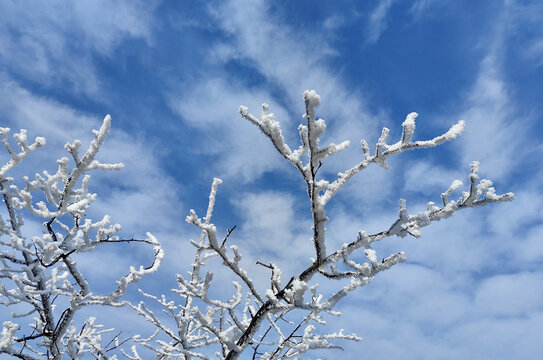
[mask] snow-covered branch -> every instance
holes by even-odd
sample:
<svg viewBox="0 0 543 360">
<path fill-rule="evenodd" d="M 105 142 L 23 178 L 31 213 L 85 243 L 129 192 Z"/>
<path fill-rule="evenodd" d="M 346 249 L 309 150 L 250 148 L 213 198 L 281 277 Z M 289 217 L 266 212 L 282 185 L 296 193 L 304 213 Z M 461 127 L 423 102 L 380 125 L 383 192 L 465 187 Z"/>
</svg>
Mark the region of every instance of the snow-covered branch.
<svg viewBox="0 0 543 360">
<path fill-rule="evenodd" d="M 74 161 L 72 169 L 67 157 L 59 158 L 57 173 L 51 174 L 46 171 L 35 175 L 34 181 L 24 176 L 24 188 L 18 185 L 5 174 L 32 152 L 45 144 L 45 138 L 38 137 L 32 145 L 27 143 L 27 130 L 22 130 L 13 137 L 22 151 L 17 152 L 13 150 L 7 137 L 9 129 L 1 128 L 2 141 L 11 159 L 0 170 L 0 184 L 8 219 L 0 218 L 0 247 L 1 273 L 0 293 L 3 306 L 14 307 L 13 319 L 19 323 L 4 322 L 3 335 L 0 345 L 0 352 L 24 359 L 44 357 L 58 359 L 68 356 L 73 359 L 78 359 L 89 353 L 98 358 L 109 359 L 107 346 L 100 345 L 103 330 L 91 317 L 81 324 L 74 322 L 75 313 L 84 306 L 93 305 L 124 306 L 121 299 L 129 284 L 137 282 L 142 276 L 152 273 L 159 267 L 164 254 L 159 242 L 148 232 L 146 239 L 121 239 L 116 234 L 121 226 L 117 224 L 111 224 L 109 216 L 105 215 L 101 220 L 95 221 L 85 216 L 97 195 L 89 192 L 90 172 L 97 170 L 117 170 L 123 167 L 121 163 L 114 164 L 100 163 L 96 157 L 109 131 L 111 120 L 108 114 L 99 130 L 94 130 L 94 138 L 83 155 L 79 156 L 80 140 L 64 145 Z M 142 242 L 152 245 L 154 249 L 154 260 L 151 266 L 135 268 L 131 267 L 128 274 L 119 280 L 117 289 L 108 295 L 98 295 L 93 292 L 85 275 L 72 257 L 77 254 L 92 251 L 96 246 L 117 242 Z M 44 234 L 29 238 L 24 229 L 23 216 L 33 216 L 44 219 Z"/>
<path fill-rule="evenodd" d="M 202 349 L 212 347 L 217 359 L 236 359 L 245 351 L 252 347 L 253 359 L 273 359 L 296 358 L 309 350 L 341 348 L 332 341 L 337 339 L 361 341 L 356 335 L 345 335 L 343 331 L 316 333 L 316 328 L 327 325 L 321 314 L 341 315 L 335 308 L 338 302 L 355 290 L 368 284 L 377 274 L 407 260 L 404 252 L 395 253 L 379 260 L 377 253 L 371 246 L 374 242 L 393 236 L 420 236 L 420 229 L 434 221 L 451 216 L 457 211 L 465 208 L 512 200 L 513 194 L 496 195 L 489 180 L 478 181 L 478 164 L 473 162 L 470 177 L 471 187 L 456 201 L 449 200 L 450 195 L 463 184 L 457 180 L 442 195 L 443 206 L 439 207 L 430 202 L 426 211 L 416 214 L 408 214 L 404 200 L 400 200 L 399 218 L 387 229 L 371 235 L 361 230 L 353 241 L 329 253 L 326 249 L 325 224 L 328 220 L 325 211 L 326 204 L 354 175 L 373 163 L 388 169 L 387 158 L 407 150 L 433 147 L 458 137 L 464 130 L 466 124 L 460 121 L 443 134 L 430 140 L 414 141 L 415 119 L 418 115 L 411 112 L 402 124 L 403 131 L 400 139 L 395 144 L 388 144 L 389 129 L 384 128 L 373 155 L 366 141 L 362 140 L 363 160 L 331 180 L 316 176 L 324 160 L 349 147 L 349 140 L 321 147 L 320 139 L 326 128 L 325 120 L 316 118 L 316 109 L 320 103 L 320 96 L 314 91 L 305 91 L 303 97 L 305 104 L 305 124 L 299 125 L 300 144 L 294 151 L 286 142 L 279 123 L 267 104 L 263 105 L 260 117 L 253 116 L 246 107 L 240 107 L 241 116 L 258 127 L 270 140 L 278 152 L 298 170 L 306 184 L 313 222 L 313 241 L 316 257 L 307 268 L 283 284 L 281 270 L 274 263 L 256 262 L 271 272 L 269 287 L 262 293 L 246 271 L 241 266 L 241 256 L 236 245 L 224 246 L 235 228 L 229 229 L 220 242 L 216 227 L 211 221 L 220 179 L 214 179 L 205 216 L 201 219 L 193 209 L 186 218 L 187 222 L 196 226 L 202 231 L 199 241 L 191 241 L 196 251 L 189 278 L 177 274 L 178 288 L 171 291 L 181 297 L 181 303 L 145 294 L 147 298 L 160 305 L 170 320 L 159 317 L 143 302 L 133 308 L 157 328 L 156 332 L 146 339 L 137 339 L 140 344 L 156 353 L 158 358 L 195 358 L 208 359 L 211 352 Z M 212 258 L 219 258 L 223 267 L 239 281 L 233 281 L 234 291 L 220 299 L 210 298 L 210 288 L 214 286 L 212 271 L 204 271 Z M 336 280 L 338 285 L 335 291 L 319 293 L 319 285 L 313 281 L 320 275 L 325 279 Z M 133 349 L 131 358 L 138 359 L 137 351 Z"/>
<path fill-rule="evenodd" d="M 7 136 L 9 129 L 0 127 L 0 134 L 9 159 L 0 169 L 0 189 L 6 210 L 0 218 L 0 305 L 14 310 L 10 321 L 4 321 L 0 337 L 0 353 L 23 359 L 62 358 L 82 359 L 91 356 L 98 359 L 116 359 L 115 352 L 131 359 L 147 359 L 150 352 L 158 359 L 237 359 L 244 353 L 252 352 L 252 359 L 275 359 L 298 358 L 312 349 L 341 349 L 336 340 L 360 341 L 359 336 L 330 328 L 325 319 L 329 316 L 340 316 L 336 305 L 354 291 L 373 281 L 378 274 L 407 260 L 403 250 L 381 258 L 373 247 L 374 243 L 390 237 L 421 236 L 421 229 L 436 221 L 450 217 L 459 210 L 513 200 L 513 193 L 498 195 L 489 180 L 478 178 L 479 162 L 472 162 L 468 186 L 456 200 L 450 200 L 464 185 L 457 179 L 441 195 L 441 205 L 429 201 L 426 210 L 413 214 L 408 212 L 405 199 L 400 200 L 398 217 L 387 228 L 371 235 L 360 229 L 350 242 L 334 249 L 326 239 L 326 205 L 352 177 L 373 163 L 388 169 L 387 158 L 402 151 L 433 147 L 456 138 L 464 131 L 465 123 L 460 121 L 443 134 L 428 140 L 414 140 L 416 113 L 409 113 L 402 125 L 402 135 L 396 143 L 388 144 L 389 130 L 384 127 L 372 153 L 366 140 L 361 141 L 362 161 L 329 179 L 319 171 L 323 162 L 349 146 L 349 140 L 321 147 L 320 140 L 326 129 L 326 122 L 315 115 L 321 100 L 317 92 L 308 90 L 303 95 L 305 106 L 304 122 L 298 128 L 301 143 L 292 149 L 286 142 L 279 123 L 266 103 L 259 118 L 240 106 L 241 115 L 260 129 L 284 158 L 295 166 L 306 185 L 312 220 L 312 239 L 315 257 L 303 271 L 283 277 L 283 272 L 276 264 L 257 261 L 271 275 L 264 285 L 255 281 L 243 265 L 243 258 L 234 238 L 236 225 L 221 234 L 212 220 L 221 179 L 215 178 L 212 184 L 205 216 L 191 209 L 185 221 L 200 230 L 199 240 L 190 240 L 195 252 L 190 272 L 176 275 L 177 285 L 169 296 L 153 294 L 140 289 L 141 302 L 129 302 L 123 298 L 130 285 L 157 271 L 165 255 L 157 239 L 149 232 L 144 239 L 119 238 L 120 225 L 112 223 L 108 214 L 95 221 L 87 213 L 98 195 L 88 191 L 93 170 L 120 170 L 124 164 L 101 163 L 96 157 L 107 136 L 112 121 L 108 115 L 85 151 L 78 139 L 64 146 L 70 156 L 59 159 L 54 175 L 44 171 L 33 178 L 24 177 L 21 185 L 6 174 L 32 152 L 45 144 L 45 139 L 39 137 L 28 145 L 26 129 L 13 136 L 19 150 L 14 150 Z M 110 243 L 144 243 L 153 247 L 153 261 L 147 266 L 130 267 L 127 274 L 119 278 L 113 290 L 105 294 L 97 294 L 84 271 L 74 259 L 76 255 L 86 256 L 98 247 Z M 138 333 L 122 340 L 117 330 L 104 328 L 92 317 L 79 321 L 75 314 L 84 307 L 97 305 L 115 307 L 127 306 L 154 328 L 146 337 Z M 23 216 L 35 216 L 43 221 L 43 234 L 29 237 L 24 230 Z M 231 285 L 219 285 L 213 272 L 217 265 L 232 277 Z M 327 286 L 319 287 L 320 280 L 329 282 Z"/>
<path fill-rule="evenodd" d="M 267 293 L 269 300 L 260 307 L 247 330 L 237 342 L 238 346 L 243 347 L 256 340 L 253 336 L 262 319 L 278 309 L 284 310 L 290 306 L 301 309 L 311 309 L 311 314 L 317 314 L 322 311 L 331 311 L 338 301 L 356 288 L 366 285 L 378 273 L 406 260 L 404 252 L 393 254 L 379 262 L 371 244 L 375 241 L 394 235 L 402 237 L 408 234 L 420 236 L 419 229 L 434 221 L 451 216 L 459 209 L 483 205 L 488 203 L 512 200 L 513 194 L 496 195 L 490 180 L 482 180 L 477 184 L 478 163 L 472 163 L 471 184 L 470 191 L 464 193 L 458 201 L 448 201 L 448 196 L 462 184 L 456 180 L 442 195 L 444 205 L 440 208 L 429 202 L 427 211 L 412 216 L 407 213 L 404 199 L 400 203 L 400 216 L 389 229 L 373 235 L 368 235 L 361 230 L 356 240 L 327 255 L 326 249 L 324 224 L 329 219 L 325 214 L 325 205 L 344 185 L 349 179 L 372 163 L 388 168 L 386 161 L 388 157 L 407 150 L 434 147 L 459 136 L 465 130 L 465 123 L 460 121 L 443 134 L 432 139 L 423 141 L 413 141 L 417 113 L 410 113 L 402 124 L 403 131 L 400 140 L 393 144 L 387 144 L 389 129 L 384 128 L 376 146 L 376 152 L 372 155 L 366 140 L 361 141 L 364 158 L 361 162 L 341 173 L 333 181 L 317 178 L 317 172 L 324 159 L 345 149 L 350 144 L 346 140 L 337 145 L 333 143 L 323 148 L 319 146 L 320 137 L 327 128 L 323 119 L 316 120 L 315 109 L 320 105 L 320 96 L 314 91 L 307 90 L 303 96 L 306 107 L 305 115 L 306 123 L 299 126 L 301 144 L 295 152 L 285 143 L 279 123 L 269 111 L 269 107 L 264 103 L 260 120 L 250 114 L 246 107 L 240 107 L 241 115 L 257 126 L 272 142 L 281 155 L 292 163 L 300 171 L 307 186 L 307 193 L 310 201 L 313 220 L 313 241 L 317 257 L 312 264 L 280 290 L 269 289 Z M 304 304 L 304 294 L 308 288 L 307 283 L 317 273 L 331 279 L 351 278 L 350 282 L 325 300 L 320 296 L 313 295 L 311 299 L 321 299 L 322 301 Z M 352 258 L 353 252 L 362 247 L 368 262 L 360 263 Z M 227 359 L 235 359 L 240 355 L 235 349 L 228 354 Z M 308 161 L 304 164 L 301 159 L 307 154 Z M 310 348 L 312 343 L 309 339 L 304 346 Z M 285 343 L 283 338 L 279 343 L 282 348 Z"/>
</svg>

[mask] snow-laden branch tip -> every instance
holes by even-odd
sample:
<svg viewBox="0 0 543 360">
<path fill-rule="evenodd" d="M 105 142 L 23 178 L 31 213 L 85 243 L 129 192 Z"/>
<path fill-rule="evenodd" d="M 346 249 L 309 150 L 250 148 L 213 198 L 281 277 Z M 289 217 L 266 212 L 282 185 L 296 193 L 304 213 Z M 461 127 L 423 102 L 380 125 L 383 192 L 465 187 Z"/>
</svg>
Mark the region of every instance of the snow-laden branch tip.
<svg viewBox="0 0 543 360">
<path fill-rule="evenodd" d="M 21 129 L 19 133 L 15 133 L 13 137 L 14 137 L 18 145 L 21 149 L 21 151 L 17 152 L 12 149 L 8 139 L 7 134 L 11 131 L 10 128 L 0 128 L 0 135 L 2 138 L 2 142 L 5 148 L 10 156 L 10 160 L 0 168 L 0 179 L 4 178 L 6 173 L 14 167 L 27 156 L 27 155 L 46 144 L 46 139 L 43 137 L 36 137 L 32 144 L 28 145 L 27 138 L 27 129 Z"/>
</svg>

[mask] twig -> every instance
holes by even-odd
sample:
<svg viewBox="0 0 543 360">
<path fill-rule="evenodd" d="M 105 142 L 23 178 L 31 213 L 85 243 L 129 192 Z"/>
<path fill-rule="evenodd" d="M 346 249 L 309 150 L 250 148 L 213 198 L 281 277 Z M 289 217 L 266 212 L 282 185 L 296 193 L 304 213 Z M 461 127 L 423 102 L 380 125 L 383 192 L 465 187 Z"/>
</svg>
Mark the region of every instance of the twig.
<svg viewBox="0 0 543 360">
<path fill-rule="evenodd" d="M 259 260 L 255 262 L 257 263 L 256 264 L 263 266 L 272 270 L 274 269 L 273 265 L 271 263 L 267 264 L 265 264 L 259 261 Z"/>
<path fill-rule="evenodd" d="M 226 244 L 225 243 L 230 235 L 236 227 L 236 225 L 234 225 L 231 229 L 227 229 L 227 233 L 223 240 L 221 244 L 221 248 L 222 247 Z"/>
</svg>

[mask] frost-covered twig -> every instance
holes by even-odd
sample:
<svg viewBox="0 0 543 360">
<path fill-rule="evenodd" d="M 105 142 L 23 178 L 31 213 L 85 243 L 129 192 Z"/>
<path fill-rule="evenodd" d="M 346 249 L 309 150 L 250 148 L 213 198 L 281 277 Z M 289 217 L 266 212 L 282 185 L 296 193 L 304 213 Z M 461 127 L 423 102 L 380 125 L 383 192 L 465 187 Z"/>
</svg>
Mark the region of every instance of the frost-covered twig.
<svg viewBox="0 0 543 360">
<path fill-rule="evenodd" d="M 45 139 L 38 137 L 32 145 L 27 144 L 27 130 L 22 130 L 13 136 L 22 152 L 17 153 L 12 149 L 7 137 L 8 128 L 0 128 L 3 143 L 11 158 L 0 170 L 0 180 L 1 190 L 9 219 L 0 218 L 1 248 L 0 252 L 2 281 L 0 285 L 0 294 L 6 300 L 1 303 L 5 306 L 16 306 L 27 311 L 12 316 L 19 321 L 29 321 L 28 325 L 19 324 L 15 327 L 5 324 L 4 329 L 14 330 L 12 336 L 4 338 L 0 352 L 27 359 L 37 356 L 60 360 L 65 354 L 76 360 L 88 353 L 98 358 L 109 359 L 107 347 L 100 346 L 101 335 L 105 332 L 89 317 L 79 331 L 73 317 L 83 306 L 94 305 L 123 306 L 121 298 L 129 284 L 136 282 L 143 276 L 156 271 L 164 255 L 162 247 L 150 233 L 145 240 L 119 238 L 116 234 L 121 226 L 117 224 L 112 225 L 107 214 L 99 222 L 85 217 L 88 210 L 97 195 L 89 193 L 90 172 L 96 170 L 119 170 L 124 164 L 104 164 L 95 159 L 109 131 L 111 120 L 108 114 L 99 130 L 94 130 L 94 138 L 83 155 L 79 156 L 80 140 L 65 145 L 75 164 L 71 170 L 68 158 L 64 157 L 58 160 L 58 168 L 55 174 L 44 172 L 35 176 L 34 180 L 24 177 L 24 188 L 15 184 L 14 179 L 6 177 L 6 173 L 33 151 L 45 144 Z M 97 295 L 93 293 L 85 275 L 72 258 L 76 254 L 92 251 L 96 246 L 114 242 L 144 242 L 154 247 L 154 262 L 148 267 L 130 268 L 129 273 L 118 281 L 118 288 L 108 295 Z M 29 239 L 23 236 L 23 215 L 33 215 L 44 219 L 44 234 Z M 19 333 L 30 329 L 31 334 Z M 38 317 L 31 318 L 34 313 Z"/>
</svg>

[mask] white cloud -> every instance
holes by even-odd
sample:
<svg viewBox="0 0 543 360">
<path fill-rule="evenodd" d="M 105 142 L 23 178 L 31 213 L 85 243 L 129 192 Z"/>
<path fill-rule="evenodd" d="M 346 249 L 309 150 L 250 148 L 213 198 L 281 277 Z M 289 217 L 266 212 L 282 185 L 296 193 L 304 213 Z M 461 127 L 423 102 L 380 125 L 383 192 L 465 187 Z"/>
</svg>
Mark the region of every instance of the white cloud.
<svg viewBox="0 0 543 360">
<path fill-rule="evenodd" d="M 543 298 L 543 283 L 541 280 L 543 273 L 537 272 L 535 273 L 517 273 L 494 276 L 482 282 L 475 296 L 475 304 L 481 314 L 493 316 L 505 316 L 510 317 L 523 316 L 527 314 L 532 313 L 536 310 L 543 310 L 543 306 L 541 302 Z"/>
<path fill-rule="evenodd" d="M 14 171 L 32 169 L 32 173 L 37 171 L 34 169 L 46 170 L 53 174 L 57 168 L 55 160 L 67 154 L 63 147 L 66 142 L 78 138 L 87 143 L 92 138 L 91 129 L 98 128 L 101 123 L 100 118 L 94 118 L 86 114 L 80 113 L 65 105 L 44 97 L 36 96 L 22 87 L 5 75 L 1 75 L 0 96 L 0 105 L 3 109 L 2 118 L 3 124 L 11 127 L 13 132 L 17 131 L 22 128 L 27 129 L 29 138 L 32 139 L 37 136 L 46 137 L 47 141 L 46 147 L 35 152 L 26 158 Z"/>
<path fill-rule="evenodd" d="M 537 262 L 538 260 L 543 258 L 543 225 L 538 225 L 530 228 L 523 240 L 519 245 L 515 241 L 520 239 L 514 238 L 512 239 L 513 243 L 512 245 L 516 247 L 519 260 L 520 260 L 520 264 L 524 264 L 528 262 Z"/>
<path fill-rule="evenodd" d="M 528 184 L 515 190 L 515 198 L 513 202 L 507 205 L 507 211 L 504 211 L 502 207 L 496 207 L 491 209 L 490 216 L 491 222 L 490 229 L 497 234 L 514 237 L 515 235 L 520 233 L 525 229 L 529 228 L 534 222 L 543 221 L 543 194 L 538 188 L 540 184 Z"/>
<path fill-rule="evenodd" d="M 372 44 L 378 41 L 383 32 L 385 31 L 387 26 L 386 21 L 387 14 L 394 0 L 384 0 L 379 2 L 375 9 L 371 13 L 367 30 L 366 43 L 368 44 Z"/>
<path fill-rule="evenodd" d="M 505 360 L 511 359 L 512 353 L 515 359 L 532 359 L 534 355 L 543 352 L 543 344 L 540 339 L 540 330 L 543 323 L 543 313 L 540 311 L 532 313 L 525 317 L 477 319 L 454 329 L 447 335 L 449 339 L 447 342 L 452 345 L 457 344 L 462 344 L 462 349 L 464 354 L 460 358 L 492 359 Z"/>
<path fill-rule="evenodd" d="M 342 318 L 333 320 L 334 326 L 345 328 L 346 332 L 354 331 L 366 340 L 360 344 L 349 343 L 343 357 L 347 359 L 357 359 L 359 350 L 376 359 L 437 359 L 478 358 L 507 359 L 513 353 L 520 359 L 529 359 L 532 353 L 543 348 L 537 336 L 537 330 L 543 323 L 543 314 L 541 310 L 542 287 L 540 282 L 541 273 L 524 273 L 500 275 L 480 281 L 474 279 L 476 290 L 473 296 L 462 288 L 454 273 L 431 270 L 419 265 L 404 264 L 378 276 L 373 283 L 357 292 L 351 302 L 343 304 L 340 309 L 344 314 Z"/>
<path fill-rule="evenodd" d="M 229 41 L 215 45 L 210 52 L 219 66 L 232 60 L 240 61 L 242 65 L 252 67 L 263 76 L 271 89 L 277 89 L 285 94 L 279 97 L 286 105 L 292 118 L 297 119 L 304 111 L 302 92 L 307 89 L 316 89 L 323 99 L 317 114 L 327 120 L 329 128 L 326 138 L 338 142 L 344 139 L 350 139 L 355 145 L 364 137 L 374 137 L 383 116 L 371 116 L 359 92 L 347 88 L 342 84 L 337 72 L 326 64 L 327 57 L 334 52 L 328 45 L 324 36 L 319 33 L 295 28 L 270 15 L 267 5 L 261 1 L 250 1 L 238 0 L 229 2 L 211 10 L 222 29 L 230 35 Z M 297 140 L 298 134 L 293 130 L 291 138 Z M 358 160 L 360 154 L 354 150 Z"/>
<path fill-rule="evenodd" d="M 430 9 L 442 6 L 447 3 L 447 1 L 441 0 L 442 1 L 430 0 L 416 0 L 410 8 L 410 13 L 412 14 L 415 21 L 421 20 L 424 16 L 428 17 Z"/>
<path fill-rule="evenodd" d="M 279 169 L 288 169 L 288 164 L 284 162 L 271 143 L 256 127 L 241 117 L 238 111 L 240 105 L 248 106 L 251 112 L 256 116 L 260 115 L 262 102 L 268 102 L 272 111 L 284 129 L 289 129 L 290 119 L 280 105 L 273 101 L 271 95 L 264 91 L 250 91 L 218 79 L 205 79 L 188 89 L 184 89 L 174 96 L 170 96 L 170 106 L 180 115 L 186 123 L 199 130 L 202 139 L 197 148 L 191 149 L 192 152 L 213 155 L 217 157 L 211 176 L 216 176 L 227 179 L 239 179 L 244 182 L 253 180 L 264 172 Z"/>
<path fill-rule="evenodd" d="M 329 207 L 335 211 L 342 208 L 348 213 L 353 214 L 358 214 L 367 220 L 367 216 L 390 208 L 391 204 L 396 210 L 399 198 L 393 198 L 397 185 L 395 178 L 400 176 L 398 167 L 394 166 L 386 170 L 374 164 L 353 177 L 349 181 L 334 198 L 330 203 Z M 350 149 L 353 159 L 347 166 L 337 170 L 343 171 L 361 161 L 362 155 L 354 149 Z M 334 181 L 337 177 L 337 172 L 329 171 L 327 179 Z M 340 166 L 345 164 L 341 161 Z M 355 159 L 355 155 L 360 156 Z M 334 159 L 329 160 L 334 162 Z"/>
<path fill-rule="evenodd" d="M 542 66 L 543 64 L 543 39 L 540 39 L 533 43 L 527 48 L 525 52 L 525 56 L 529 59 L 534 61 L 537 67 L 538 66 Z"/>
<path fill-rule="evenodd" d="M 285 176 L 295 175 L 295 171 L 277 154 L 266 137 L 250 124 L 242 121 L 236 111 L 240 104 L 246 105 L 252 113 L 259 116 L 261 102 L 267 102 L 281 124 L 285 138 L 292 148 L 298 147 L 299 138 L 296 127 L 302 120 L 303 109 L 302 92 L 307 88 L 317 89 L 323 99 L 317 114 L 327 120 L 328 131 L 323 138 L 323 143 L 330 141 L 338 143 L 346 139 L 352 140 L 353 147 L 324 165 L 321 172 L 333 179 L 337 171 L 344 170 L 361 161 L 362 153 L 358 144 L 362 138 L 367 138 L 369 143 L 375 143 L 379 126 L 387 121 L 387 114 L 370 115 L 360 93 L 345 88 L 335 70 L 329 68 L 324 62 L 330 51 L 324 39 L 317 33 L 310 33 L 302 29 L 296 29 L 269 14 L 267 6 L 263 2 L 229 1 L 211 10 L 221 29 L 230 35 L 228 42 L 214 44 L 210 50 L 211 58 L 217 67 L 212 75 L 205 75 L 171 92 L 169 103 L 172 109 L 182 117 L 185 122 L 201 130 L 204 134 L 200 147 L 192 151 L 215 156 L 213 175 L 249 182 L 259 178 L 263 173 L 280 169 L 287 172 Z M 255 69 L 264 77 L 270 89 L 258 88 L 244 89 L 238 78 L 234 79 L 221 69 L 222 65 L 233 60 Z M 355 184 L 366 186 L 366 181 L 386 185 L 390 184 L 381 180 L 382 176 L 390 176 L 390 172 L 384 175 L 375 170 L 377 177 L 370 175 Z M 277 98 L 276 88 L 285 93 Z M 361 191 L 350 191 L 353 198 Z"/>
<path fill-rule="evenodd" d="M 468 164 L 475 159 L 481 162 L 481 173 L 493 180 L 500 180 L 508 177 L 518 163 L 518 159 L 527 150 L 523 143 L 527 130 L 525 121 L 517 121 L 518 112 L 513 101 L 508 94 L 507 85 L 502 79 L 495 54 L 491 53 L 483 59 L 477 79 L 466 100 L 466 109 L 459 117 L 467 121 L 467 129 L 459 141 L 462 147 L 463 155 L 463 163 Z"/>
<path fill-rule="evenodd" d="M 534 109 L 519 108 L 515 99 L 516 90 L 513 82 L 508 82 L 508 62 L 506 54 L 520 44 L 529 53 L 531 48 L 537 49 L 537 40 L 543 37 L 538 30 L 529 36 L 525 34 L 527 27 L 534 28 L 530 24 L 541 23 L 541 6 L 536 4 L 521 4 L 515 1 L 506 1 L 497 15 L 490 32 L 485 39 L 487 53 L 480 63 L 477 77 L 472 87 L 468 92 L 463 105 L 464 110 L 460 115 L 467 123 L 467 131 L 459 140 L 463 148 L 463 160 L 466 164 L 473 160 L 481 160 L 481 174 L 493 180 L 504 180 L 527 163 L 533 163 L 533 151 L 539 151 L 541 144 L 536 141 L 527 146 L 526 141 L 533 126 Z"/>
<path fill-rule="evenodd" d="M 543 3 L 535 1 L 521 1 L 511 0 L 505 2 L 505 10 L 507 17 L 508 26 L 507 33 L 508 41 L 513 42 L 519 53 L 524 60 L 527 60 L 527 64 L 531 66 L 539 67 L 543 65 L 543 31 L 539 25 L 543 20 Z"/>
<path fill-rule="evenodd" d="M 423 239 L 385 239 L 375 246 L 380 258 L 398 251 L 405 251 L 408 261 L 376 277 L 374 281 L 354 294 L 339 307 L 344 317 L 330 321 L 333 326 L 355 332 L 366 340 L 360 344 L 346 344 L 345 359 L 356 359 L 360 350 L 376 359 L 429 359 L 485 358 L 490 354 L 493 359 L 506 359 L 512 353 L 523 359 L 531 358 L 527 349 L 541 349 L 540 341 L 531 333 L 543 324 L 541 301 L 543 289 L 538 280 L 542 275 L 538 272 L 515 272 L 537 262 L 543 248 L 540 228 L 536 227 L 524 234 L 532 223 L 541 221 L 542 215 L 539 209 L 539 195 L 534 193 L 531 183 L 513 202 L 493 207 L 461 211 L 451 218 L 423 229 Z M 330 222 L 329 234 L 355 233 L 355 215 L 347 213 L 336 213 L 340 218 Z M 382 219 L 388 215 L 378 212 L 363 220 L 379 229 L 388 223 Z M 498 228 L 495 233 L 488 233 L 489 228 Z"/>
<path fill-rule="evenodd" d="M 340 355 L 345 359 L 359 359 L 361 352 L 374 359 L 413 359 L 422 360 L 467 358 L 472 359 L 510 359 L 512 354 L 518 359 L 532 359 L 534 353 L 540 353 L 543 349 L 539 336 L 539 329 L 543 322 L 542 312 L 535 312 L 524 318 L 479 318 L 475 312 L 449 327 L 439 331 L 433 327 L 420 324 L 414 326 L 411 320 L 411 306 L 402 300 L 399 311 L 392 307 L 379 310 L 368 310 L 364 303 L 344 309 L 344 315 L 349 318 L 343 323 L 340 319 L 337 325 L 345 328 L 347 333 L 355 328 L 365 338 L 364 342 L 346 344 L 346 351 Z M 448 316 L 452 309 L 445 307 L 435 314 L 429 308 L 427 312 L 437 320 L 442 316 Z M 425 294 L 413 299 L 403 299 L 407 301 L 424 300 Z"/>
<path fill-rule="evenodd" d="M 405 181 L 404 190 L 420 192 L 426 196 L 431 195 L 433 196 L 438 195 L 447 190 L 452 182 L 457 179 L 464 181 L 466 176 L 457 171 L 433 164 L 430 161 L 418 160 L 413 166 L 407 166 L 405 173 Z"/>
<path fill-rule="evenodd" d="M 309 208 L 303 204 L 298 204 L 293 196 L 285 193 L 267 191 L 256 194 L 252 193 L 241 194 L 233 203 L 243 222 L 240 227 L 239 246 L 248 250 L 247 255 L 255 260 L 259 260 L 265 263 L 271 262 L 276 263 L 286 276 L 294 275 L 309 266 L 308 258 L 314 256 L 313 246 L 309 240 L 312 236 L 311 229 L 311 222 L 308 211 L 306 216 L 300 212 Z"/>
<path fill-rule="evenodd" d="M 373 283 L 353 294 L 350 300 L 339 306 L 344 317 L 332 321 L 333 326 L 345 328 L 346 332 L 354 331 L 366 340 L 361 344 L 347 344 L 346 359 L 355 359 L 360 349 L 377 359 L 452 359 L 470 357 L 472 353 L 483 354 L 487 351 L 492 352 L 494 358 L 500 358 L 500 352 L 495 349 L 506 344 L 515 353 L 524 354 L 524 347 L 539 348 L 539 342 L 524 329 L 535 329 L 542 324 L 539 284 L 534 283 L 541 275 L 537 273 L 507 273 L 503 275 L 492 275 L 493 271 L 506 272 L 519 267 L 524 269 L 527 263 L 517 261 L 535 261 L 543 248 L 537 227 L 524 239 L 522 233 L 514 232 L 524 226 L 522 222 L 503 233 L 489 234 L 486 228 L 514 216 L 508 225 L 525 218 L 528 224 L 541 218 L 536 199 L 534 206 L 528 206 L 522 195 L 520 201 L 489 208 L 465 210 L 446 220 L 423 229 L 423 239 L 385 239 L 375 246 L 380 258 L 398 251 L 405 251 L 409 261 L 377 276 Z M 339 243 L 351 240 L 357 229 L 353 224 L 360 220 L 351 212 L 335 213 L 328 229 L 332 240 L 339 236 Z M 390 223 L 383 218 L 394 219 L 389 214 L 377 212 L 364 219 L 364 223 L 379 230 Z M 470 333 L 469 341 L 463 331 Z M 342 238 L 342 234 L 350 234 L 348 238 Z M 513 333 L 508 335 L 508 325 Z"/>
<path fill-rule="evenodd" d="M 49 87 L 62 87 L 68 84 L 71 89 L 87 95 L 98 96 L 100 81 L 94 71 L 93 53 L 103 56 L 111 56 L 114 49 L 127 38 L 142 39 L 150 43 L 151 6 L 141 2 L 131 2 L 83 1 L 71 2 L 55 1 L 47 3 L 36 1 L 31 4 L 3 0 L 0 4 L 0 13 L 4 14 L 0 27 L 0 64 L 19 76 Z"/>
<path fill-rule="evenodd" d="M 266 79 L 286 92 L 286 100 L 289 105 L 303 114 L 302 92 L 307 89 L 316 89 L 320 94 L 324 103 L 333 110 L 332 115 L 340 121 L 346 121 L 359 120 L 367 114 L 363 103 L 357 95 L 352 93 L 341 84 L 334 71 L 322 63 L 329 53 L 328 46 L 324 38 L 317 32 L 309 32 L 293 28 L 270 15 L 264 2 L 238 0 L 228 2 L 214 13 L 224 30 L 232 36 L 233 43 L 221 45 L 229 46 L 237 50 L 231 53 L 250 62 Z"/>
<path fill-rule="evenodd" d="M 347 22 L 346 18 L 343 16 L 337 14 L 333 14 L 335 15 L 332 15 L 327 18 L 326 19 L 323 24 L 324 28 L 329 30 L 333 30 L 340 27 L 344 26 Z"/>
</svg>

